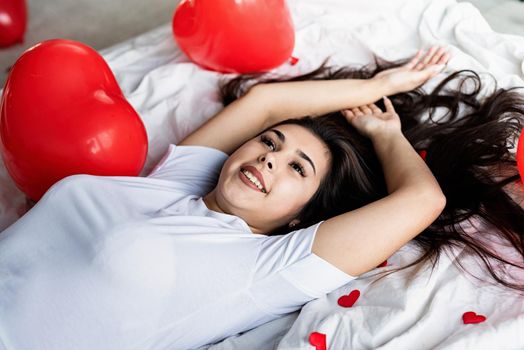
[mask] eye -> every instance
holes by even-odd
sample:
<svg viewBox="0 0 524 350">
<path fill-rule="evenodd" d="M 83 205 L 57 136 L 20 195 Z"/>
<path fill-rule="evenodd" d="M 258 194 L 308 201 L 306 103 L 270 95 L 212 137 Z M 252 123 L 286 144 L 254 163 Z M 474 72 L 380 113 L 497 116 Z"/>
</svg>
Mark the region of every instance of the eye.
<svg viewBox="0 0 524 350">
<path fill-rule="evenodd" d="M 267 145 L 271 146 L 274 151 L 276 147 L 275 146 L 274 142 L 269 138 L 263 135 L 261 137 L 261 142 L 266 144 Z"/>
<path fill-rule="evenodd" d="M 298 171 L 302 177 L 306 177 L 305 176 L 304 168 L 298 163 L 294 162 L 293 164 L 292 162 L 292 166 L 296 165 L 298 167 L 294 169 L 298 169 Z"/>
</svg>

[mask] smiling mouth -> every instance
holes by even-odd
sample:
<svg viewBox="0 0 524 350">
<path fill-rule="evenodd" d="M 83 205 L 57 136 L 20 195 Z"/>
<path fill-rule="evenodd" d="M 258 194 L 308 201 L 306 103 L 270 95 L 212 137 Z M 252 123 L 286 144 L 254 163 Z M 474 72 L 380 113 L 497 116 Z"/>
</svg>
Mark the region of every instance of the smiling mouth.
<svg viewBox="0 0 524 350">
<path fill-rule="evenodd" d="M 253 189 L 259 191 L 257 192 L 267 193 L 267 192 L 263 187 L 262 189 L 260 188 L 248 178 L 246 174 L 241 170 L 240 172 L 239 170 L 239 177 L 240 177 L 242 182 L 243 182 L 247 185 Z"/>
<path fill-rule="evenodd" d="M 252 174 L 252 173 L 245 169 L 240 169 L 240 171 L 241 175 L 239 175 L 246 184 L 250 185 L 251 188 L 255 188 L 259 190 L 259 191 L 263 193 L 267 193 L 267 191 L 258 180 L 255 175 Z"/>
</svg>

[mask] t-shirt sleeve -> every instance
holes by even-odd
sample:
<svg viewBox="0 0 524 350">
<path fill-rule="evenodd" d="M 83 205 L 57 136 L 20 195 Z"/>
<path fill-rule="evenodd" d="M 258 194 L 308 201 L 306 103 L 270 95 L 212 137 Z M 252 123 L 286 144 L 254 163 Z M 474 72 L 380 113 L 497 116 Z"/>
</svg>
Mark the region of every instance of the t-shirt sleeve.
<svg viewBox="0 0 524 350">
<path fill-rule="evenodd" d="M 166 180 L 177 183 L 177 187 L 187 193 L 202 196 L 210 192 L 216 185 L 223 165 L 229 156 L 221 150 L 205 146 L 199 146 L 191 145 L 189 146 L 170 144 L 167 152 L 147 177 L 150 178 Z"/>
<path fill-rule="evenodd" d="M 285 235 L 275 236 L 269 236 L 264 240 L 257 260 L 255 278 L 268 282 L 264 284 L 274 284 L 273 291 L 277 289 L 284 299 L 283 289 L 287 286 L 291 286 L 286 300 L 282 299 L 281 303 L 289 303 L 290 309 L 285 311 L 291 311 L 293 306 L 304 300 L 318 298 L 339 288 L 357 277 L 349 275 L 330 263 L 316 255 L 312 251 L 313 241 L 319 226 L 323 221 L 306 228 L 294 231 Z M 283 310 L 280 306 L 278 309 Z"/>
</svg>

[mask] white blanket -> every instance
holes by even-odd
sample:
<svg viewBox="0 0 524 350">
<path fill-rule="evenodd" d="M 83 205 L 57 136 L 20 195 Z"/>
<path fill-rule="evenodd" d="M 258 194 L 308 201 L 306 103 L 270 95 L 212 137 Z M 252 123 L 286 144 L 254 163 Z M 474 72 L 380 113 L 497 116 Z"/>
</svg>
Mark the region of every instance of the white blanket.
<svg viewBox="0 0 524 350">
<path fill-rule="evenodd" d="M 327 349 L 524 349 L 524 301 L 514 294 L 479 282 L 461 273 L 453 258 L 463 252 L 456 250 L 447 255 L 443 255 L 433 274 L 416 267 L 393 274 L 371 286 L 373 271 L 324 297 L 306 304 L 300 311 L 202 349 L 314 349 L 307 339 L 312 332 L 326 333 Z M 292 75 L 303 74 L 315 68 L 329 55 L 333 65 L 363 65 L 371 62 L 373 53 L 387 60 L 395 60 L 411 56 L 421 47 L 426 48 L 433 44 L 446 44 L 453 55 L 445 72 L 426 84 L 425 88 L 433 86 L 447 73 L 461 69 L 472 69 L 478 72 L 489 72 L 496 78 L 499 87 L 524 86 L 524 37 L 500 34 L 493 31 L 475 7 L 468 3 L 458 3 L 453 0 L 380 0 L 369 1 L 345 0 L 288 0 L 296 30 L 296 45 L 292 55 L 300 59 L 296 65 L 284 64 L 273 71 Z M 165 152 L 170 143 L 177 143 L 211 117 L 222 108 L 217 92 L 218 73 L 201 69 L 184 56 L 174 42 L 170 22 L 156 29 L 101 52 L 113 71 L 125 95 L 143 119 L 149 138 L 149 153 L 142 175 L 148 173 Z M 13 183 L 2 164 L 0 168 L 0 230 L 4 229 L 26 211 L 25 198 Z M 407 244 L 389 259 L 386 269 L 404 265 L 418 257 L 413 245 Z M 338 298 L 356 289 L 362 294 L 353 307 L 345 308 L 337 304 Z M 487 321 L 477 324 L 463 324 L 461 315 L 469 310 L 485 316 Z M 486 273 L 477 268 L 479 278 L 488 279 Z M 486 87 L 493 88 L 493 83 L 486 79 Z M 416 275 L 409 284 L 407 279 L 412 273 Z"/>
</svg>

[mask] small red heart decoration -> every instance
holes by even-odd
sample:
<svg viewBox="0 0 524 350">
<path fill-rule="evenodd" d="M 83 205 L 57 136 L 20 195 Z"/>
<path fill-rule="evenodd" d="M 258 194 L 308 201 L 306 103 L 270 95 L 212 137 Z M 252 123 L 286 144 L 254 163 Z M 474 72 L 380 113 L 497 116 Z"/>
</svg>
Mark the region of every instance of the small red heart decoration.
<svg viewBox="0 0 524 350">
<path fill-rule="evenodd" d="M 353 290 L 347 295 L 345 295 L 341 296 L 338 300 L 338 304 L 343 307 L 352 307 L 353 305 L 359 297 L 360 295 L 360 291 L 358 290 Z"/>
<path fill-rule="evenodd" d="M 470 312 L 465 312 L 462 317 L 463 319 L 463 323 L 466 324 L 472 324 L 484 322 L 486 319 L 486 317 L 482 315 L 478 315 L 474 312 L 472 311 L 468 311 Z"/>
<path fill-rule="evenodd" d="M 326 350 L 326 335 L 322 333 L 316 332 L 312 332 L 309 337 L 309 341 L 311 345 L 315 346 L 316 350 Z"/>
<path fill-rule="evenodd" d="M 426 159 L 427 152 L 426 150 L 422 150 L 418 152 L 421 157 L 425 162 Z"/>
<path fill-rule="evenodd" d="M 290 59 L 290 64 L 292 65 L 296 65 L 294 64 L 298 63 L 299 60 L 300 59 L 293 56 L 291 56 Z"/>
<path fill-rule="evenodd" d="M 386 259 L 384 262 L 383 262 L 379 265 L 376 267 L 383 267 L 387 266 L 388 263 Z"/>
</svg>

